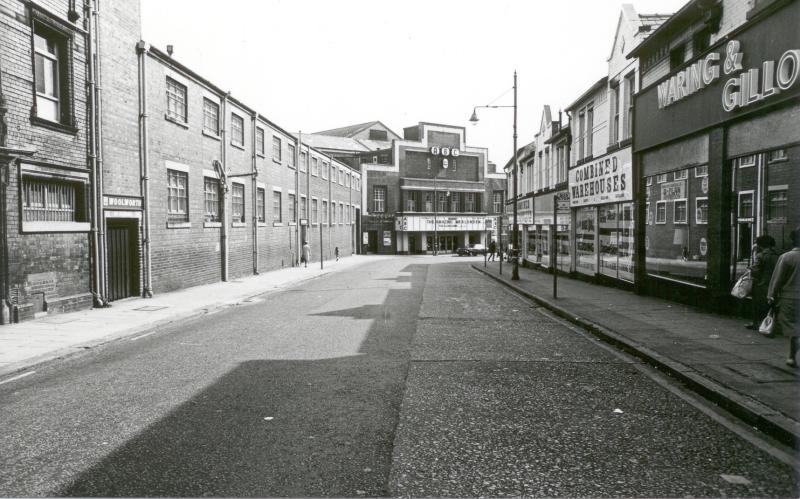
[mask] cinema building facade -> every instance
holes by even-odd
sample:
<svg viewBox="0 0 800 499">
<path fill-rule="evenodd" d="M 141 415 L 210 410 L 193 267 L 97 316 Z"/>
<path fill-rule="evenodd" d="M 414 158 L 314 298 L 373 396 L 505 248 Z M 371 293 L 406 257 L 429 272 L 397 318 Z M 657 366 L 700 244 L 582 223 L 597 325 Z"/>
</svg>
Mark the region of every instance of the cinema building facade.
<svg viewBox="0 0 800 499">
<path fill-rule="evenodd" d="M 635 168 L 642 172 L 635 189 L 637 226 L 643 228 L 636 239 L 636 281 L 641 292 L 692 300 L 701 299 L 721 310 L 731 310 L 730 287 L 748 266 L 755 237 L 766 234 L 775 238 L 780 253 L 790 248 L 789 232 L 800 224 L 797 208 L 800 204 L 800 105 L 798 98 L 800 90 L 800 1 L 761 1 L 747 3 L 726 0 L 719 2 L 690 2 L 629 54 L 640 61 L 642 88 L 635 97 L 633 147 Z"/>
</svg>

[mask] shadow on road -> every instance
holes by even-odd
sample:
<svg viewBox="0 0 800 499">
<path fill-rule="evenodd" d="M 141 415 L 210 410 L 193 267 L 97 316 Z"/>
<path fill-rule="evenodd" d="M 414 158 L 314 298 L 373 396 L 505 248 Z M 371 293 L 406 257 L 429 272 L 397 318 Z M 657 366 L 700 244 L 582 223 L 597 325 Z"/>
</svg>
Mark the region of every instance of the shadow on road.
<svg viewBox="0 0 800 499">
<path fill-rule="evenodd" d="M 258 360 L 244 362 L 90 468 L 56 494 L 70 496 L 386 496 L 393 441 L 408 368 L 409 354 L 428 266 L 415 264 L 402 269 L 409 274 L 395 280 L 410 283 L 408 289 L 390 289 L 383 304 L 328 312 L 315 315 L 374 319 L 357 356 L 312 361 Z"/>
</svg>

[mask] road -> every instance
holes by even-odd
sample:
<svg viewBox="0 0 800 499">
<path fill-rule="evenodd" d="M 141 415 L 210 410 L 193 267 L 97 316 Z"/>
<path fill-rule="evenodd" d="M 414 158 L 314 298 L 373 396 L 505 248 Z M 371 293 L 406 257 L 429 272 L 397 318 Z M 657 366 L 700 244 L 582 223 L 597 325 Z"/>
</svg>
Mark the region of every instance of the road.
<svg viewBox="0 0 800 499">
<path fill-rule="evenodd" d="M 651 376 L 644 367 L 559 322 L 468 267 L 466 260 L 449 257 L 394 257 L 324 276 L 287 290 L 262 295 L 247 303 L 205 317 L 114 342 L 74 357 L 38 367 L 35 374 L 0 386 L 0 496 L 633 496 L 798 496 L 794 466 L 748 441 Z"/>
</svg>

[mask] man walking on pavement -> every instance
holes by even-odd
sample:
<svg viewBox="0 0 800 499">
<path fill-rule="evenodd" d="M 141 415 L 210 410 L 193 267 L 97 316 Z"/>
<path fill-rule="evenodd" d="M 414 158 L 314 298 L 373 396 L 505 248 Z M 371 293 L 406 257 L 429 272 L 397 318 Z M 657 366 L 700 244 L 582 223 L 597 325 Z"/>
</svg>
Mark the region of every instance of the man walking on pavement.
<svg viewBox="0 0 800 499">
<path fill-rule="evenodd" d="M 310 246 L 307 241 L 304 241 L 302 251 L 303 257 L 304 265 L 306 268 L 310 259 L 311 253 L 311 251 Z"/>
<path fill-rule="evenodd" d="M 489 245 L 489 256 L 488 260 L 490 261 L 494 261 L 497 247 L 495 242 L 496 241 L 492 240 Z"/>
</svg>

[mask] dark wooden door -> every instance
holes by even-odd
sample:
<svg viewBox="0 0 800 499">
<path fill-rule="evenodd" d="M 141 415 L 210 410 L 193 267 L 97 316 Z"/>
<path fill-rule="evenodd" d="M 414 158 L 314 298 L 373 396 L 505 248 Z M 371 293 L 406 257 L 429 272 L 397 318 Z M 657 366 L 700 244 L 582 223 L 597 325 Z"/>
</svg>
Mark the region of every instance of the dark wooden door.
<svg viewBox="0 0 800 499">
<path fill-rule="evenodd" d="M 106 234 L 107 242 L 108 264 L 109 299 L 113 301 L 136 295 L 138 290 L 138 253 L 135 236 L 136 232 L 136 221 L 108 221 Z"/>
</svg>

